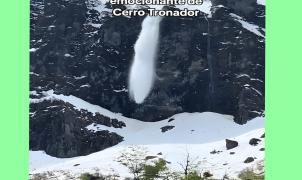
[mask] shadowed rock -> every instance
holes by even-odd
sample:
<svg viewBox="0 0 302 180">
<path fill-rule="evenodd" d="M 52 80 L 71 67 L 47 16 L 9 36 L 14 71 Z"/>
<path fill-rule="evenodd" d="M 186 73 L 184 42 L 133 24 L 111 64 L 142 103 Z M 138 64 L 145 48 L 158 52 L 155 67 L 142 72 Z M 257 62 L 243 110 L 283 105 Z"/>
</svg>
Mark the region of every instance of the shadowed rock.
<svg viewBox="0 0 302 180">
<path fill-rule="evenodd" d="M 226 148 L 227 150 L 232 149 L 238 146 L 238 142 L 233 140 L 226 139 L 225 142 L 226 140 Z"/>
<path fill-rule="evenodd" d="M 253 146 L 255 146 L 259 144 L 260 141 L 261 143 L 261 140 L 256 138 L 252 138 L 251 140 L 250 138 L 249 144 Z"/>
<path fill-rule="evenodd" d="M 243 162 L 245 163 L 249 163 L 253 162 L 255 158 L 251 157 L 249 157 Z"/>
</svg>

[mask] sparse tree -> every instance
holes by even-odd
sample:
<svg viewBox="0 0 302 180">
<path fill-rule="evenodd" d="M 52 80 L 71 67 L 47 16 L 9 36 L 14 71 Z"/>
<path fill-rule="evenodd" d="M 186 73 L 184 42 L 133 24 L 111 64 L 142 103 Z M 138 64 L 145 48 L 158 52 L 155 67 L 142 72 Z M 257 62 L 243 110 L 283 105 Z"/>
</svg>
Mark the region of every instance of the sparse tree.
<svg viewBox="0 0 302 180">
<path fill-rule="evenodd" d="M 190 173 L 199 172 L 196 170 L 198 170 L 201 163 L 201 161 L 197 160 L 200 158 L 196 157 L 193 157 L 195 158 L 190 157 L 190 154 L 187 152 L 185 161 L 180 163 L 179 161 L 179 165 L 181 166 L 185 178 L 186 180 L 189 174 Z"/>
<path fill-rule="evenodd" d="M 163 180 L 177 180 L 181 179 L 181 174 L 178 172 L 172 171 L 168 169 L 168 170 L 161 172 L 161 176 Z"/>
<path fill-rule="evenodd" d="M 182 179 L 183 180 L 204 180 L 204 178 L 200 176 L 202 175 L 196 171 L 191 171 L 193 172 L 189 172 L 187 176 Z"/>
<path fill-rule="evenodd" d="M 143 175 L 142 180 L 153 180 L 157 178 L 163 179 L 165 178 L 165 174 L 163 173 L 162 175 L 161 173 L 169 169 L 167 168 L 166 164 L 167 164 L 165 160 L 160 158 L 160 159 L 155 161 L 154 164 L 155 165 L 145 165 Z"/>
<path fill-rule="evenodd" d="M 145 157 L 146 157 L 148 150 L 147 152 L 146 148 L 139 146 L 129 146 L 128 148 L 122 151 L 117 159 L 117 162 L 121 162 L 120 163 L 128 168 L 131 174 L 132 172 L 134 179 L 134 180 L 138 180 L 143 171 L 147 161 Z"/>
<path fill-rule="evenodd" d="M 247 168 L 247 169 L 242 170 L 239 174 L 238 176 L 240 180 L 264 180 L 264 174 L 260 173 L 253 172 L 255 171 L 252 169 Z"/>
</svg>

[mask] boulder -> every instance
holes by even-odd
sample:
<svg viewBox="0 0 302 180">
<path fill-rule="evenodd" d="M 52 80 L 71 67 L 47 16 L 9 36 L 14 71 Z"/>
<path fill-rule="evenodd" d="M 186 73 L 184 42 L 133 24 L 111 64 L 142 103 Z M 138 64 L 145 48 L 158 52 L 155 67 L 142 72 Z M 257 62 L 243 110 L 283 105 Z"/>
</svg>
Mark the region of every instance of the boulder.
<svg viewBox="0 0 302 180">
<path fill-rule="evenodd" d="M 234 148 L 238 146 L 238 142 L 233 140 L 226 139 L 225 142 L 226 140 L 226 149 L 229 150 Z"/>
<path fill-rule="evenodd" d="M 252 138 L 251 140 L 250 138 L 249 144 L 253 146 L 256 146 L 260 143 L 258 142 L 261 142 L 261 140 L 256 138 Z"/>
<path fill-rule="evenodd" d="M 249 163 L 253 162 L 255 158 L 251 157 L 247 157 L 249 158 L 245 158 L 247 159 L 243 162 L 245 163 Z"/>
<path fill-rule="evenodd" d="M 168 126 L 170 125 L 159 128 L 161 129 L 161 133 L 162 131 L 163 133 L 170 130 L 174 128 L 176 126 Z"/>
</svg>

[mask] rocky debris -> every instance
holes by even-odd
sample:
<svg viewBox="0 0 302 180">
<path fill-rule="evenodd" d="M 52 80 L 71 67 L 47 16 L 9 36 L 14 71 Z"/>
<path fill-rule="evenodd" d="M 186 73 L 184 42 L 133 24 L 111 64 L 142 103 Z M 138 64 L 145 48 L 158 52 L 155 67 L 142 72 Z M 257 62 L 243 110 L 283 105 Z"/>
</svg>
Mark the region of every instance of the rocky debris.
<svg viewBox="0 0 302 180">
<path fill-rule="evenodd" d="M 229 150 L 234 148 L 238 146 L 238 142 L 233 140 L 226 139 L 225 142 L 226 140 L 226 149 Z"/>
<path fill-rule="evenodd" d="M 262 134 L 260 138 L 265 138 L 265 134 L 266 133 Z"/>
<path fill-rule="evenodd" d="M 111 122 L 112 127 L 117 128 L 121 128 L 126 127 L 126 124 L 124 122 L 120 121 L 119 121 L 116 119 L 112 119 L 108 118 L 112 121 Z"/>
<path fill-rule="evenodd" d="M 244 163 L 250 163 L 254 161 L 256 159 L 253 157 L 248 157 L 245 161 L 244 159 Z"/>
<path fill-rule="evenodd" d="M 234 155 L 236 153 L 234 152 L 230 152 L 230 155 Z"/>
<path fill-rule="evenodd" d="M 176 119 L 173 118 L 171 118 L 167 121 L 170 122 Z"/>
<path fill-rule="evenodd" d="M 259 151 L 265 151 L 265 148 L 260 148 Z"/>
<path fill-rule="evenodd" d="M 218 154 L 222 152 L 223 151 L 219 151 L 218 149 L 218 151 L 214 149 L 214 150 L 209 153 L 212 154 Z"/>
<path fill-rule="evenodd" d="M 163 133 L 170 130 L 174 128 L 176 126 L 172 126 L 168 125 L 169 126 L 165 126 L 160 128 L 161 129 L 161 133 L 162 131 Z"/>
<path fill-rule="evenodd" d="M 205 178 L 209 178 L 213 176 L 214 175 L 207 171 L 203 173 L 203 177 Z"/>
<path fill-rule="evenodd" d="M 261 142 L 261 140 L 256 138 L 252 138 L 251 140 L 250 138 L 249 144 L 253 146 L 256 146 L 260 143 L 258 142 Z"/>
</svg>

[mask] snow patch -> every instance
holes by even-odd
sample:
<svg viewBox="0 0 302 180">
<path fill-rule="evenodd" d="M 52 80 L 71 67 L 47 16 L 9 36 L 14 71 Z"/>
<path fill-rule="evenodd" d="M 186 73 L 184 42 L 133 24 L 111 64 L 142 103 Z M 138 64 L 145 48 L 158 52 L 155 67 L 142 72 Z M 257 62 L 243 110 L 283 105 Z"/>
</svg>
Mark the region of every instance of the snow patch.
<svg viewBox="0 0 302 180">
<path fill-rule="evenodd" d="M 88 87 L 88 88 L 92 86 L 88 84 L 84 84 L 86 85 L 81 85 L 80 88 L 83 88 Z"/>
<path fill-rule="evenodd" d="M 84 78 L 88 76 L 79 76 L 81 77 L 74 76 L 74 79 L 79 80 Z"/>
<path fill-rule="evenodd" d="M 40 48 L 30 48 L 29 52 L 30 51 L 31 52 L 35 52 Z"/>
<path fill-rule="evenodd" d="M 124 88 L 123 89 L 117 90 L 113 90 L 113 91 L 118 93 L 121 92 L 128 92 L 128 89 Z"/>
<path fill-rule="evenodd" d="M 63 55 L 66 57 L 73 57 L 73 56 L 67 53 Z"/>
<path fill-rule="evenodd" d="M 255 34 L 259 36 L 264 38 L 265 36 L 259 31 L 260 29 L 264 31 L 264 29 L 254 24 L 252 24 L 243 20 L 243 18 L 235 14 L 231 13 L 230 14 L 234 19 L 240 23 L 241 23 L 242 27 Z"/>
<path fill-rule="evenodd" d="M 257 0 L 257 4 L 259 4 L 265 6 L 266 4 L 266 0 Z"/>
</svg>

